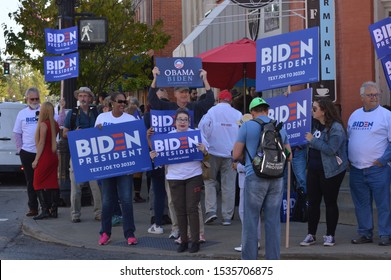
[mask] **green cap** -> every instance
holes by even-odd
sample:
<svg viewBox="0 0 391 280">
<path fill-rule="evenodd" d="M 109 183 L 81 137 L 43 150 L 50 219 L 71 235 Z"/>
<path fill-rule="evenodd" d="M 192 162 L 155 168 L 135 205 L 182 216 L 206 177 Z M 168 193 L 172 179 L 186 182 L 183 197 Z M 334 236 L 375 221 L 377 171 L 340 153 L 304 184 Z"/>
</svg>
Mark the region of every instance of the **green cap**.
<svg viewBox="0 0 391 280">
<path fill-rule="evenodd" d="M 270 105 L 263 99 L 259 97 L 255 97 L 257 98 L 254 98 L 251 102 L 249 106 L 249 111 L 250 111 L 255 107 L 259 106 L 260 105 L 265 105 L 270 107 Z"/>
</svg>

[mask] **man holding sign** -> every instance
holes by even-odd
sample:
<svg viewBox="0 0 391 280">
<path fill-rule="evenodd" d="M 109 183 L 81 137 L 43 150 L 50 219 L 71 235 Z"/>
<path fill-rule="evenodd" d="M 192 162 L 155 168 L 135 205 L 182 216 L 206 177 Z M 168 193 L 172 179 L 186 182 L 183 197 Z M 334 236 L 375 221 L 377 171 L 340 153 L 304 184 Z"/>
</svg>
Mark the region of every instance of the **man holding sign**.
<svg viewBox="0 0 391 280">
<path fill-rule="evenodd" d="M 68 132 L 77 130 L 90 128 L 94 126 L 98 113 L 95 107 L 89 106 L 94 99 L 94 95 L 88 87 L 80 87 L 80 89 L 74 92 L 74 97 L 79 101 L 79 106 L 69 111 L 65 119 L 63 134 L 64 138 L 68 139 Z M 81 198 L 82 194 L 81 189 L 81 184 L 76 182 L 72 160 L 71 158 L 70 162 L 69 173 L 71 184 L 71 219 L 73 223 L 77 223 L 81 222 Z M 101 220 L 101 193 L 98 184 L 96 180 L 90 180 L 89 183 L 94 202 L 94 208 L 95 220 Z"/>
<path fill-rule="evenodd" d="M 157 76 L 160 75 L 160 71 L 158 67 L 154 67 L 152 71 L 154 77 L 149 90 L 148 97 L 148 101 L 150 104 L 152 109 L 159 110 L 175 110 L 179 108 L 187 108 L 192 111 L 194 111 L 194 123 L 196 127 L 202 117 L 213 105 L 215 101 L 213 92 L 211 88 L 207 79 L 207 72 L 201 68 L 200 72 L 200 76 L 203 80 L 206 91 L 206 99 L 199 101 L 190 102 L 189 88 L 184 86 L 176 87 L 174 94 L 177 102 L 167 102 L 160 99 L 159 98 L 156 93 L 158 91 L 156 83 Z"/>
<path fill-rule="evenodd" d="M 180 86 L 175 88 L 175 93 L 176 102 L 169 102 L 159 99 L 158 93 L 159 95 L 162 89 L 158 90 L 157 86 L 163 86 L 161 85 L 157 85 L 157 78 L 159 74 L 160 76 L 160 71 L 158 67 L 154 67 L 152 71 L 153 75 L 153 80 L 150 87 L 148 95 L 148 101 L 151 106 L 151 109 L 156 110 L 176 110 L 179 108 L 186 108 L 190 110 L 190 117 L 191 115 L 191 110 L 194 116 L 194 120 L 190 120 L 189 126 L 192 122 L 196 128 L 199 122 L 204 114 L 213 106 L 215 101 L 213 92 L 211 88 L 207 79 L 207 72 L 201 68 L 200 72 L 200 76 L 204 84 L 206 90 L 205 99 L 191 102 L 190 101 L 189 87 Z M 172 208 L 173 210 L 170 189 L 167 187 L 166 189 L 169 208 L 171 213 L 173 213 Z M 174 234 L 169 236 L 177 236 L 176 232 L 177 230 L 175 227 L 175 217 L 171 217 L 172 219 L 173 225 L 172 232 Z M 203 242 L 205 241 L 205 237 L 203 231 L 203 224 L 200 220 L 201 226 L 201 236 L 200 240 Z M 202 216 L 202 211 L 200 206 L 200 213 Z"/>
</svg>

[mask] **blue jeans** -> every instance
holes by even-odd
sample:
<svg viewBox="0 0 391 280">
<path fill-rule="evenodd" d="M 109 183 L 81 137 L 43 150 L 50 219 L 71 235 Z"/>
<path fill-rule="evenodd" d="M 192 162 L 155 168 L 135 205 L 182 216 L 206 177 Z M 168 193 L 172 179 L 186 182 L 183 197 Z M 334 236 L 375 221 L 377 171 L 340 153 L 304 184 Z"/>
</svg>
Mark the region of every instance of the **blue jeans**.
<svg viewBox="0 0 391 280">
<path fill-rule="evenodd" d="M 353 202 L 355 206 L 355 211 L 358 224 L 358 235 L 370 238 L 373 236 L 373 210 L 372 203 L 374 198 L 377 209 L 378 217 L 378 228 L 379 236 L 391 236 L 390 188 L 390 178 L 391 172 L 390 167 L 387 165 L 382 167 L 374 166 L 363 169 L 358 169 L 352 166 L 350 169 L 350 188 Z"/>
<path fill-rule="evenodd" d="M 305 147 L 302 149 L 293 149 L 292 168 L 294 174 L 297 182 L 298 184 L 297 188 L 301 187 L 303 188 L 305 193 L 307 193 L 306 178 L 307 155 L 307 148 Z"/>
<path fill-rule="evenodd" d="M 112 218 L 114 206 L 119 198 L 122 207 L 123 225 L 123 233 L 126 240 L 130 237 L 134 237 L 135 228 L 133 211 L 132 192 L 133 189 L 132 186 L 133 179 L 131 175 L 116 176 L 118 177 L 107 178 L 102 180 L 102 193 L 103 203 L 102 212 L 101 229 L 100 234 L 105 233 L 111 237 L 112 223 Z M 115 195 L 115 191 L 117 191 L 118 197 Z"/>
<path fill-rule="evenodd" d="M 114 189 L 114 194 L 113 192 L 114 197 L 113 214 L 113 216 L 122 216 L 122 212 L 119 201 L 117 191 L 118 190 Z"/>
<path fill-rule="evenodd" d="M 117 201 L 113 206 L 113 216 L 118 216 L 122 217 L 122 211 L 119 202 L 117 191 L 115 189 L 115 193 L 112 195 L 115 195 L 115 199 L 113 200 Z M 102 180 L 97 180 L 98 185 L 102 194 Z"/>
<path fill-rule="evenodd" d="M 258 229 L 257 231 L 261 208 L 264 212 L 264 217 L 262 221 L 265 225 L 265 259 L 270 260 L 276 260 L 280 258 L 280 238 L 281 234 L 280 229 L 280 210 L 283 194 L 283 178 L 271 179 L 260 178 L 253 174 L 246 177 L 244 191 L 244 218 L 242 228 L 242 253 L 241 258 L 244 260 L 256 260 L 258 256 Z"/>
<path fill-rule="evenodd" d="M 156 169 L 153 169 L 151 173 L 152 185 L 154 195 L 153 202 L 153 206 L 155 219 L 155 223 L 158 227 L 162 225 L 162 220 L 164 213 L 165 203 L 166 199 L 165 180 L 165 169 L 164 167 Z"/>
</svg>

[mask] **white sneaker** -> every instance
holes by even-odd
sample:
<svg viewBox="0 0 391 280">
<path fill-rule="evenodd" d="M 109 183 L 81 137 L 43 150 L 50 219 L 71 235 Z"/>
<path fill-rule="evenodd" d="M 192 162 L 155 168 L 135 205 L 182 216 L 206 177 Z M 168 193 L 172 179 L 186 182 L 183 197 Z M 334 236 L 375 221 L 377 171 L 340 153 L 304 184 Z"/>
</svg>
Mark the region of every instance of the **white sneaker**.
<svg viewBox="0 0 391 280">
<path fill-rule="evenodd" d="M 179 236 L 179 231 L 178 230 L 175 230 L 171 231 L 171 232 L 169 236 L 169 239 L 177 239 Z"/>
<path fill-rule="evenodd" d="M 154 224 L 148 229 L 148 233 L 155 234 L 163 234 L 163 232 L 164 232 L 162 227 L 158 226 L 155 224 Z"/>
<path fill-rule="evenodd" d="M 238 246 L 240 247 L 235 247 L 234 250 L 238 252 L 241 252 L 242 250 L 242 245 Z M 260 248 L 260 244 L 258 241 L 258 251 Z"/>
</svg>

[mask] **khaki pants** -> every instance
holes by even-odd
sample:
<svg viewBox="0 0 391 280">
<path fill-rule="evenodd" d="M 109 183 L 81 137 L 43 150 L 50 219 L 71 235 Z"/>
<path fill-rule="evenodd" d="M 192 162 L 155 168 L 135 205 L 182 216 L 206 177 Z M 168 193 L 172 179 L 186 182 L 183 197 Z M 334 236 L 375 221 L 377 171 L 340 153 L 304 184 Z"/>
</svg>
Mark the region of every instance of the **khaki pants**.
<svg viewBox="0 0 391 280">
<path fill-rule="evenodd" d="M 80 218 L 81 214 L 81 185 L 76 183 L 73 168 L 72 162 L 70 159 L 70 164 L 69 173 L 71 184 L 71 193 L 70 197 L 71 205 L 71 219 L 76 219 Z M 98 184 L 96 180 L 92 180 L 94 181 L 89 181 L 91 192 L 93 197 L 94 211 L 95 218 L 100 220 L 102 211 L 102 206 L 101 191 Z"/>
</svg>

